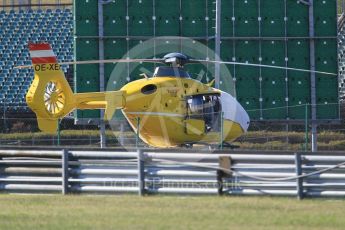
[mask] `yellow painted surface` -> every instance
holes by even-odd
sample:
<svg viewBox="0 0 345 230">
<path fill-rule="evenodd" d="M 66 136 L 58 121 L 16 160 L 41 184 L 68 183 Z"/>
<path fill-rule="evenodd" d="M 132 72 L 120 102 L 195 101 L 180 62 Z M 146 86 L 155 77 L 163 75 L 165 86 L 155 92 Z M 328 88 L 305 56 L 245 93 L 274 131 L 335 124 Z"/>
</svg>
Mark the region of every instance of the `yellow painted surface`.
<svg viewBox="0 0 345 230">
<path fill-rule="evenodd" d="M 38 119 L 38 125 L 41 130 L 52 133 L 56 131 L 57 127 L 57 119 L 66 115 L 73 109 L 75 103 L 72 90 L 71 90 L 67 81 L 64 76 L 62 71 L 59 65 L 57 65 L 57 68 L 42 68 L 43 65 L 50 65 L 48 64 L 42 64 L 38 65 L 34 65 L 35 73 L 34 79 L 26 95 L 26 101 L 29 107 L 35 112 Z M 46 92 L 46 88 L 49 83 L 53 83 L 56 84 L 58 94 L 60 95 L 60 100 L 63 94 L 64 99 L 62 103 L 56 104 L 56 99 L 54 94 L 51 98 L 48 102 L 60 108 L 51 110 L 53 111 L 48 111 L 45 100 L 44 96 Z M 45 69 L 45 71 L 41 71 L 41 69 Z"/>
<path fill-rule="evenodd" d="M 185 131 L 188 135 L 203 135 L 205 132 L 205 122 L 204 120 L 192 119 L 188 119 L 184 121 Z"/>
<path fill-rule="evenodd" d="M 188 79 L 169 77 L 156 77 L 158 78 L 144 79 L 131 82 L 124 86 L 121 90 L 126 91 L 127 95 L 126 100 L 126 105 L 123 112 L 133 129 L 137 132 L 137 119 L 140 118 L 140 138 L 146 143 L 155 147 L 173 147 L 188 143 L 204 142 L 205 143 L 220 143 L 220 132 L 210 132 L 206 134 L 192 134 L 186 132 L 186 126 L 185 117 L 187 112 L 185 96 L 191 95 L 213 93 L 219 93 L 219 91 L 200 82 L 192 79 Z M 239 124 L 224 120 L 224 141 L 231 141 L 242 135 L 243 131 Z M 148 95 L 142 94 L 140 90 L 144 85 L 153 84 L 157 86 L 156 92 Z"/>
<path fill-rule="evenodd" d="M 146 79 L 142 79 L 128 83 L 120 91 L 104 92 L 95 92 L 74 94 L 67 82 L 61 69 L 57 70 L 35 71 L 35 78 L 26 96 L 27 103 L 37 116 L 39 127 L 42 131 L 49 132 L 55 132 L 57 127 L 57 119 L 62 118 L 76 108 L 81 109 L 106 109 L 105 117 L 110 120 L 116 109 L 121 109 L 133 129 L 137 132 L 137 122 L 140 118 L 140 123 L 139 136 L 146 143 L 154 147 L 173 147 L 182 145 L 188 143 L 195 143 L 199 142 L 208 143 L 220 143 L 220 132 L 211 132 L 205 133 L 204 120 L 192 120 L 186 121 L 187 110 L 186 105 L 186 96 L 201 94 L 219 94 L 220 91 L 198 81 L 191 79 L 187 79 L 171 77 L 158 77 Z M 44 100 L 46 86 L 49 82 L 53 82 L 57 84 L 59 89 L 57 94 L 52 94 L 50 100 L 55 102 L 63 97 L 63 106 L 59 105 L 59 109 L 47 110 Z M 243 131 L 240 125 L 228 120 L 223 120 L 224 130 L 223 135 L 225 141 L 231 141 L 243 134 Z M 156 85 L 156 91 L 149 94 L 145 94 L 141 92 L 142 88 L 148 84 Z"/>
<path fill-rule="evenodd" d="M 26 95 L 26 101 L 28 105 L 36 114 L 39 128 L 43 131 L 50 133 L 55 133 L 57 129 L 58 118 L 62 118 L 76 108 L 85 109 L 97 109 L 106 108 L 106 113 L 107 117 L 111 117 L 116 108 L 122 108 L 124 104 L 123 92 L 119 91 L 100 93 L 92 93 L 74 94 L 71 89 L 63 73 L 58 64 L 50 63 L 52 64 L 38 64 L 33 66 L 35 73 L 34 79 Z M 53 92 L 50 92 L 49 98 L 47 98 L 47 86 L 52 84 L 55 85 Z M 118 100 L 107 100 L 105 99 L 111 97 Z M 54 68 L 42 68 L 45 66 L 54 66 Z"/>
<path fill-rule="evenodd" d="M 184 122 L 183 118 L 170 117 L 166 117 L 155 115 L 126 115 L 133 129 L 137 132 L 137 118 L 140 118 L 140 138 L 146 143 L 152 146 L 157 147 L 172 147 L 179 146 L 186 143 L 194 143 L 198 142 L 207 143 L 220 143 L 220 139 L 221 137 L 220 132 L 210 132 L 204 135 L 188 134 L 185 131 Z M 223 137 L 225 142 L 230 142 L 242 135 L 243 131 L 239 124 L 237 124 L 231 121 L 224 120 L 224 126 Z"/>
</svg>

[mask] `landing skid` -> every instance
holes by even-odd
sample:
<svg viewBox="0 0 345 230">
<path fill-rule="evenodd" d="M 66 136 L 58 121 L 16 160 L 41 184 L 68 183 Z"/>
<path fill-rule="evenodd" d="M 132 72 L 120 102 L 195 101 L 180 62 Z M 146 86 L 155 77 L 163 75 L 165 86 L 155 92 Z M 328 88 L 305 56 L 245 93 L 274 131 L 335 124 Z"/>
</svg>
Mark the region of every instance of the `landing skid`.
<svg viewBox="0 0 345 230">
<path fill-rule="evenodd" d="M 209 150 L 218 150 L 222 147 L 221 146 L 220 144 L 212 144 L 201 142 L 195 142 L 191 143 L 185 143 L 181 145 L 180 146 L 180 147 L 188 149 L 192 149 L 194 145 L 200 145 L 205 146 L 209 148 Z M 222 145 L 223 149 L 235 149 L 240 148 L 240 146 L 231 144 L 232 143 L 227 142 L 223 142 Z"/>
<path fill-rule="evenodd" d="M 231 144 L 232 143 L 227 142 L 223 142 L 223 148 L 226 147 L 224 148 L 236 149 L 240 148 L 240 146 Z"/>
</svg>

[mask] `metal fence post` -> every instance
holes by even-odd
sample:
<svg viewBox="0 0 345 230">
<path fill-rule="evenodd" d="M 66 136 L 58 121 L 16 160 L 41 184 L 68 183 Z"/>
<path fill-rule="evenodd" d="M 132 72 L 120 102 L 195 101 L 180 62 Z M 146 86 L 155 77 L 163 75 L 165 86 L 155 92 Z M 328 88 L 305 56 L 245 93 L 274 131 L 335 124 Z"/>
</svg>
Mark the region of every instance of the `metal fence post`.
<svg viewBox="0 0 345 230">
<path fill-rule="evenodd" d="M 301 154 L 299 153 L 295 153 L 295 164 L 296 176 L 298 176 L 302 175 L 302 161 Z M 297 178 L 296 181 L 296 185 L 297 197 L 299 200 L 303 199 L 303 178 Z"/>
<path fill-rule="evenodd" d="M 221 120 L 220 135 L 220 147 L 219 145 L 220 150 L 223 150 L 223 146 L 224 134 L 224 122 L 223 120 L 224 114 L 222 110 L 221 115 Z"/>
<path fill-rule="evenodd" d="M 144 157 L 143 150 L 139 149 L 137 150 L 138 156 L 137 155 L 138 167 L 138 194 L 139 196 L 143 196 L 145 193 L 145 171 L 144 173 L 145 166 L 145 162 Z"/>
<path fill-rule="evenodd" d="M 308 127 L 308 102 L 305 106 L 305 149 L 304 147 L 305 151 L 308 151 L 308 141 L 309 143 L 308 136 L 308 132 L 309 134 Z"/>
<path fill-rule="evenodd" d="M 62 151 L 62 194 L 64 195 L 68 193 L 68 182 L 69 174 L 68 167 L 69 167 L 68 163 L 69 159 L 69 155 L 68 150 L 64 149 Z"/>
<path fill-rule="evenodd" d="M 232 165 L 231 159 L 230 157 L 222 156 L 220 156 L 218 160 L 220 170 L 217 170 L 217 184 L 218 188 L 217 191 L 219 196 L 223 195 L 224 184 L 223 180 L 225 177 L 229 177 L 228 178 L 232 176 L 232 173 L 229 171 L 227 170 L 231 170 L 231 163 Z"/>
<path fill-rule="evenodd" d="M 223 186 L 224 188 L 223 181 L 223 171 L 221 170 L 217 170 L 217 192 L 219 196 L 222 196 L 223 194 Z"/>
<path fill-rule="evenodd" d="M 139 146 L 139 142 L 140 128 L 140 117 L 138 117 L 137 120 L 137 126 L 136 141 L 136 148 L 140 147 Z"/>
<path fill-rule="evenodd" d="M 6 132 L 7 134 L 7 127 L 6 112 L 6 101 L 5 99 L 3 106 L 3 120 L 4 130 L 3 128 L 5 134 Z"/>
<path fill-rule="evenodd" d="M 57 146 L 60 146 L 60 136 L 61 132 L 60 127 L 61 120 L 59 118 L 58 120 L 57 135 Z"/>
</svg>

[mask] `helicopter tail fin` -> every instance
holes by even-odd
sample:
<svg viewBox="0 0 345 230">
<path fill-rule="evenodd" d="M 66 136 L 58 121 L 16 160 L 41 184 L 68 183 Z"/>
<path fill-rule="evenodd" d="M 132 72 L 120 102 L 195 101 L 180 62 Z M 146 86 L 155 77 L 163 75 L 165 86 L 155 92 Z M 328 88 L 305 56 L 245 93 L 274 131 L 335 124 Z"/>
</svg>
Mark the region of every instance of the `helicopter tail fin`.
<svg viewBox="0 0 345 230">
<path fill-rule="evenodd" d="M 68 83 L 53 51 L 49 43 L 29 43 L 29 49 L 34 71 L 34 79 L 26 95 L 26 101 L 28 105 L 36 114 L 39 128 L 43 131 L 51 133 L 56 132 L 58 119 L 65 116 L 74 108 L 75 102 L 75 97 Z"/>
<path fill-rule="evenodd" d="M 62 118 L 75 109 L 106 109 L 105 114 L 105 119 L 111 119 L 116 109 L 124 107 L 124 92 L 122 91 L 99 92 L 83 93 L 78 93 L 74 94 L 67 81 L 63 72 L 49 43 L 36 43 L 38 44 L 29 43 L 29 49 L 35 75 L 34 79 L 26 95 L 26 101 L 29 107 L 35 112 L 40 130 L 51 133 L 55 133 L 58 125 L 58 119 Z"/>
</svg>

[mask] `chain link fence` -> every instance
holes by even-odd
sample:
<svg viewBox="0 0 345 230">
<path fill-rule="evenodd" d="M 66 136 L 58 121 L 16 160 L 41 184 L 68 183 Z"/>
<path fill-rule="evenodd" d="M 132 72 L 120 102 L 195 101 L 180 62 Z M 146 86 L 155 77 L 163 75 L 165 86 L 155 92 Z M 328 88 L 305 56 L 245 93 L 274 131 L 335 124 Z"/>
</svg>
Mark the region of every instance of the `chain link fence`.
<svg viewBox="0 0 345 230">
<path fill-rule="evenodd" d="M 56 133 L 50 134 L 40 132 L 37 126 L 37 121 L 32 113 L 32 117 L 24 117 L 17 114 L 5 113 L 0 118 L 0 146 L 70 146 L 100 147 L 101 143 L 100 130 L 99 125 L 75 125 L 73 117 L 64 118 L 59 124 L 59 129 Z M 242 149 L 261 150 L 290 150 L 307 151 L 311 149 L 311 143 L 310 120 L 303 121 L 298 124 L 294 123 L 268 123 L 257 121 L 250 124 L 249 131 L 231 144 L 235 147 Z M 105 134 L 107 147 L 115 147 L 128 148 L 139 147 L 144 148 L 149 146 L 142 142 L 139 137 L 132 129 L 124 118 L 115 118 L 110 126 L 106 120 L 106 130 Z M 345 150 L 345 126 L 339 119 L 337 122 L 318 124 L 318 150 Z M 199 148 L 204 149 L 210 147 L 199 144 L 194 144 L 193 148 Z"/>
<path fill-rule="evenodd" d="M 38 128 L 36 118 L 11 117 L 3 118 L 0 119 L 0 146 L 80 146 L 99 147 L 101 139 L 100 136 L 99 126 L 93 125 L 75 125 L 73 119 L 69 118 L 65 118 L 59 122 L 59 128 L 56 132 L 52 134 L 41 132 Z M 107 147 L 120 147 L 124 145 L 129 146 L 140 146 L 144 147 L 144 144 L 137 138 L 135 133 L 130 129 L 125 120 L 122 120 L 123 124 L 122 133 L 119 125 L 119 130 L 113 130 L 107 125 L 105 136 L 106 136 Z"/>
</svg>

